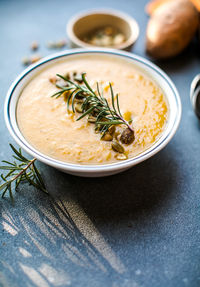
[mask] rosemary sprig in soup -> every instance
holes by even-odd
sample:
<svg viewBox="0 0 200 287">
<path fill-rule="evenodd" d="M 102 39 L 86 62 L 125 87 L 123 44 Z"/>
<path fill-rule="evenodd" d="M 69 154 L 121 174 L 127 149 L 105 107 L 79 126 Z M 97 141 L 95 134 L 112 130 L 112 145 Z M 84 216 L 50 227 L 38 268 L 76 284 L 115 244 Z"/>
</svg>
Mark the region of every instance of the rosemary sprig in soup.
<svg viewBox="0 0 200 287">
<path fill-rule="evenodd" d="M 81 120 L 82 118 L 87 117 L 87 121 L 92 124 L 94 124 L 95 133 L 96 132 L 101 134 L 101 140 L 110 141 L 112 142 L 111 146 L 113 150 L 119 154 L 124 154 L 116 157 L 120 160 L 124 159 L 128 159 L 124 148 L 121 144 L 130 144 L 134 141 L 135 137 L 133 127 L 131 126 L 132 120 L 126 121 L 123 117 L 120 108 L 119 101 L 119 97 L 117 93 L 115 96 L 111 83 L 109 83 L 109 87 L 111 100 L 111 105 L 109 104 L 107 99 L 104 96 L 103 89 L 97 81 L 96 86 L 96 91 L 92 88 L 86 79 L 86 73 L 78 74 L 75 71 L 72 75 L 68 74 L 64 76 L 57 74 L 57 78 L 51 78 L 50 81 L 60 90 L 51 96 L 57 98 L 64 95 L 67 99 L 67 107 L 68 111 L 72 110 L 73 113 L 78 113 L 82 114 L 77 118 L 77 121 Z M 125 128 L 121 134 L 116 133 L 116 125 L 123 125 L 127 127 Z"/>
</svg>

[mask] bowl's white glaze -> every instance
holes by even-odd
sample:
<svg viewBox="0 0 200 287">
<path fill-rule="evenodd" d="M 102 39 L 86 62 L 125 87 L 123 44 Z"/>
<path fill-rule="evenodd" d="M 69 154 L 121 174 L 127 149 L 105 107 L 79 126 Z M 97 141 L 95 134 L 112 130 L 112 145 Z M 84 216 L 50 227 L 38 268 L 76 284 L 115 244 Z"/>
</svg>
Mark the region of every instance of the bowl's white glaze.
<svg viewBox="0 0 200 287">
<path fill-rule="evenodd" d="M 9 88 L 5 102 L 4 114 L 7 127 L 14 140 L 28 153 L 42 162 L 58 169 L 64 172 L 75 175 L 89 177 L 95 177 L 106 176 L 118 173 L 127 169 L 149 158 L 164 148 L 174 135 L 179 125 L 181 116 L 181 102 L 177 91 L 174 85 L 167 75 L 160 69 L 149 61 L 145 59 L 130 53 L 109 49 L 94 49 L 90 50 L 80 49 L 67 51 L 49 56 L 43 59 L 34 65 L 31 66 L 21 73 Z M 18 126 L 16 116 L 16 108 L 19 96 L 20 96 L 21 92 L 28 82 L 41 70 L 45 67 L 62 59 L 66 59 L 71 56 L 76 56 L 86 54 L 105 54 L 123 58 L 137 66 L 152 78 L 160 87 L 164 92 L 169 104 L 169 115 L 166 127 L 160 138 L 148 149 L 134 158 L 110 164 L 98 165 L 84 165 L 67 163 L 59 161 L 43 154 L 28 143 L 21 133 Z"/>
</svg>

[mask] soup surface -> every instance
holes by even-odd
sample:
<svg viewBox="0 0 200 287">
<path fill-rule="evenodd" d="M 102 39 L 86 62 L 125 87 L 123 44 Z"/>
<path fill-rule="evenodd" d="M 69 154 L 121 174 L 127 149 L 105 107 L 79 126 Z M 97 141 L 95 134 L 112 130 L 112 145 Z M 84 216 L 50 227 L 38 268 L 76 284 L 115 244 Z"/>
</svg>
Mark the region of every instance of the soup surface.
<svg viewBox="0 0 200 287">
<path fill-rule="evenodd" d="M 76 121 L 80 114 L 67 111 L 67 104 L 63 96 L 56 98 L 50 97 L 59 90 L 48 80 L 57 74 L 65 75 L 68 72 L 86 72 L 86 76 L 88 81 L 92 87 L 96 87 L 97 80 L 102 85 L 106 99 L 110 105 L 111 101 L 109 86 L 109 82 L 111 82 L 114 92 L 119 94 L 119 103 L 122 114 L 126 121 L 132 120 L 131 126 L 134 128 L 135 139 L 131 144 L 127 145 L 123 144 L 126 156 L 130 158 L 134 157 L 146 150 L 160 137 L 165 127 L 168 115 L 168 105 L 162 90 L 152 79 L 136 66 L 127 60 L 113 56 L 105 55 L 80 55 L 78 56 L 70 56 L 66 59 L 55 63 L 43 70 L 32 79 L 23 90 L 19 99 L 17 107 L 17 119 L 20 130 L 26 139 L 30 144 L 41 152 L 60 161 L 83 164 L 106 164 L 118 161 L 116 152 L 111 148 L 111 142 L 101 140 L 101 135 L 94 130 L 94 124 L 88 122 L 86 117 L 78 121 Z M 117 129 L 124 130 L 125 126 L 118 126 Z"/>
</svg>

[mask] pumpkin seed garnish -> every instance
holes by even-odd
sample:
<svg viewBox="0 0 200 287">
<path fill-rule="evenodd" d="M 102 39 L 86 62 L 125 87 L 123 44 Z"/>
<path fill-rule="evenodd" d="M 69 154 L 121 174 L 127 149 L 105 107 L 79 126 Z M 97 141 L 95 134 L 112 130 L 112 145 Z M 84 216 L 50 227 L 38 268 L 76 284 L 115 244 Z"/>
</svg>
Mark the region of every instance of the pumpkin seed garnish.
<svg viewBox="0 0 200 287">
<path fill-rule="evenodd" d="M 126 160 L 128 158 L 126 154 L 122 153 L 118 153 L 120 154 L 116 154 L 115 158 L 118 160 Z"/>
<path fill-rule="evenodd" d="M 88 122 L 91 123 L 95 123 L 96 121 L 96 117 L 92 116 L 93 115 L 89 115 L 88 118 Z"/>
<path fill-rule="evenodd" d="M 113 140 L 113 136 L 111 134 L 107 133 L 105 133 L 101 138 L 102 140 L 107 141 L 112 141 Z"/>
<path fill-rule="evenodd" d="M 120 139 L 120 140 L 123 144 L 127 144 L 127 145 L 131 144 L 134 140 L 135 138 L 134 131 L 129 130 L 131 129 L 126 128 L 122 133 Z"/>
<path fill-rule="evenodd" d="M 124 153 L 124 151 L 125 151 L 123 146 L 118 143 L 119 142 L 114 141 L 112 144 L 112 149 L 116 152 L 120 153 Z"/>
<path fill-rule="evenodd" d="M 113 125 L 108 128 L 108 132 L 112 135 L 114 134 L 116 129 L 114 125 Z"/>
<path fill-rule="evenodd" d="M 83 83 L 82 74 L 81 73 L 77 73 L 75 72 L 73 76 L 74 76 L 74 80 L 79 83 L 82 84 Z"/>
<path fill-rule="evenodd" d="M 74 107 L 75 107 L 76 112 L 81 113 L 83 112 L 82 105 L 82 103 L 76 102 Z"/>
<path fill-rule="evenodd" d="M 52 84 L 56 84 L 57 80 L 58 79 L 54 76 L 52 77 L 50 77 L 49 80 Z"/>
</svg>

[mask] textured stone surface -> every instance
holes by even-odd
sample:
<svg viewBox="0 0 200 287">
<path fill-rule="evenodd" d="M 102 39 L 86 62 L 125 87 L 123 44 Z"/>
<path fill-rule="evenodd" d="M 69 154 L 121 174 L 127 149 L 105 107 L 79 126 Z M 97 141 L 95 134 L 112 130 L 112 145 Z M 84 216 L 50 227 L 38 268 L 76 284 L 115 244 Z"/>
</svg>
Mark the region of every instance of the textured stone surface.
<svg viewBox="0 0 200 287">
<path fill-rule="evenodd" d="M 42 286 L 137 287 L 163 287 L 200 286 L 200 133 L 199 124 L 192 111 L 189 99 L 189 86 L 194 75 L 199 72 L 200 59 L 195 45 L 191 45 L 186 52 L 173 60 L 157 64 L 169 74 L 179 90 L 183 106 L 183 115 L 180 127 L 175 137 L 167 147 L 154 157 L 122 174 L 106 178 L 90 179 L 73 177 L 39 163 L 51 197 L 45 195 L 26 185 L 22 186 L 19 193 L 15 195 L 15 206 L 11 204 L 8 198 L 0 201 L 0 286 Z M 43 56 L 52 53 L 44 47 L 47 41 L 62 38 L 65 34 L 65 25 L 70 15 L 80 10 L 95 7 L 112 7 L 130 13 L 138 20 L 141 32 L 133 51 L 138 54 L 144 56 L 144 42 L 147 17 L 144 13 L 145 0 L 135 1 L 131 0 L 121 1 L 117 0 L 96 2 L 91 0 L 79 1 L 28 1 L 0 0 L 0 95 L 1 99 L 0 112 L 0 134 L 1 142 L 0 159 L 10 158 L 11 154 L 7 143 L 13 142 L 6 129 L 3 118 L 3 102 L 9 85 L 23 68 L 20 63 L 22 56 L 30 54 L 29 45 L 34 40 L 39 40 L 41 47 L 40 51 Z"/>
</svg>

